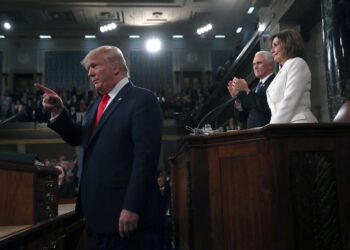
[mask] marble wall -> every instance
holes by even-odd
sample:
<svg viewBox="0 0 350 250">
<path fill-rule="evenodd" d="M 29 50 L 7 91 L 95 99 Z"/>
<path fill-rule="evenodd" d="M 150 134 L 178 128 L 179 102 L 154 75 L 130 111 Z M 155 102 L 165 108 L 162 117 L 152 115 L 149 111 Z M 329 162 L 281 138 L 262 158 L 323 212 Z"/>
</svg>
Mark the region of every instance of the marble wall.
<svg viewBox="0 0 350 250">
<path fill-rule="evenodd" d="M 324 43 L 324 55 L 326 63 L 326 73 L 328 90 L 329 110 L 331 118 L 334 118 L 338 110 L 343 103 L 350 100 L 350 5 L 349 1 L 337 0 L 321 0 L 322 12 L 323 31 Z"/>
</svg>

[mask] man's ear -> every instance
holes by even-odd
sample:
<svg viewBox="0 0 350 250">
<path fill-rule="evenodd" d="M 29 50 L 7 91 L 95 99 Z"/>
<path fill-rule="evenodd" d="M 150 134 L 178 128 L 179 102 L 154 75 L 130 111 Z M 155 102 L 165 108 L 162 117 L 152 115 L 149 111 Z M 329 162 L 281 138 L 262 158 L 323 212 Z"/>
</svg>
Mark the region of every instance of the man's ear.
<svg viewBox="0 0 350 250">
<path fill-rule="evenodd" d="M 119 75 L 120 71 L 120 66 L 118 65 L 116 65 L 114 70 L 114 74 L 117 75 Z"/>
</svg>

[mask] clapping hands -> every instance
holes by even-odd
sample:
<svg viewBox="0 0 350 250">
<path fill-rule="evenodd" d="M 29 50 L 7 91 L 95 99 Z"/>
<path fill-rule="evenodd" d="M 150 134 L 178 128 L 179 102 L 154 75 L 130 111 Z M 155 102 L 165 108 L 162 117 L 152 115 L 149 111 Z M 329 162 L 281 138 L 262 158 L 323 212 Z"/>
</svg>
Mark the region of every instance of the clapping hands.
<svg viewBox="0 0 350 250">
<path fill-rule="evenodd" d="M 246 81 L 243 79 L 238 78 L 234 77 L 231 81 L 228 82 L 227 88 L 231 96 L 235 96 L 241 91 L 246 91 L 248 94 L 250 90 Z"/>
</svg>

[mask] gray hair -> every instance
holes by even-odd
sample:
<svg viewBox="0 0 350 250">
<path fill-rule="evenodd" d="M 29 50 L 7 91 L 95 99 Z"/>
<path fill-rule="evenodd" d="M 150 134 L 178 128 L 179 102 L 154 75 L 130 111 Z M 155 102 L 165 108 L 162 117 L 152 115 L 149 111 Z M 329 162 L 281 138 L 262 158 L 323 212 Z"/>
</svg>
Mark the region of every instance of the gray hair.
<svg viewBox="0 0 350 250">
<path fill-rule="evenodd" d="M 92 56 L 98 54 L 102 54 L 107 62 L 112 65 L 115 66 L 120 65 L 122 70 L 127 77 L 129 77 L 129 71 L 125 60 L 122 52 L 118 47 L 105 45 L 106 46 L 101 46 L 94 49 L 89 52 L 81 62 L 81 63 L 86 69 L 86 64 L 88 59 Z"/>
<path fill-rule="evenodd" d="M 267 51 L 259 51 L 254 55 L 260 55 L 264 56 L 264 58 L 266 61 L 271 63 L 274 62 L 273 56 L 272 56 L 271 52 Z"/>
</svg>

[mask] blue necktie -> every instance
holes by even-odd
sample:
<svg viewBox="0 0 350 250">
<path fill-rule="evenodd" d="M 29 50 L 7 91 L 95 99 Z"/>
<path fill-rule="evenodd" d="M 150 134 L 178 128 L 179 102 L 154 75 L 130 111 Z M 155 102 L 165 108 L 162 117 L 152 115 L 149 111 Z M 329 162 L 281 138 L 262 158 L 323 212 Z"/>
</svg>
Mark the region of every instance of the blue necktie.
<svg viewBox="0 0 350 250">
<path fill-rule="evenodd" d="M 261 90 L 259 89 L 263 87 L 263 83 L 261 82 L 259 82 L 257 86 L 258 87 L 256 87 L 254 92 L 257 93 L 259 92 L 257 91 Z"/>
</svg>

